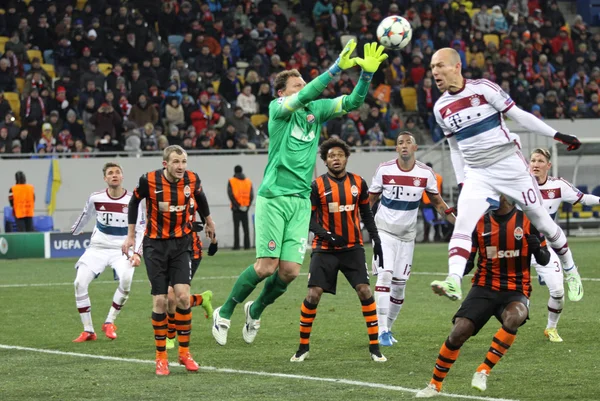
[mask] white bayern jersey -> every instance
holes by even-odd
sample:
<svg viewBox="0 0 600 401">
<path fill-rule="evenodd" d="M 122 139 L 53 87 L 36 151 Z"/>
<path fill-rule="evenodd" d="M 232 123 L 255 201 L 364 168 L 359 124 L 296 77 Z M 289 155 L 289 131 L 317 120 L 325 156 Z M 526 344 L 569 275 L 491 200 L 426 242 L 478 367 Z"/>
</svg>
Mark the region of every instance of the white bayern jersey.
<svg viewBox="0 0 600 401">
<path fill-rule="evenodd" d="M 375 221 L 378 229 L 396 237 L 403 241 L 413 241 L 416 236 L 416 227 L 419 208 L 424 190 L 431 194 L 438 194 L 437 181 L 433 170 L 417 160 L 412 170 L 404 171 L 399 167 L 397 159 L 390 161 L 380 164 L 373 178 L 369 190 L 370 194 L 381 194 L 381 203 L 375 216 Z"/>
<path fill-rule="evenodd" d="M 91 236 L 90 247 L 109 249 L 120 249 L 127 235 L 128 229 L 128 205 L 133 193 L 128 191 L 122 196 L 118 198 L 112 198 L 108 193 L 108 189 L 97 192 L 91 194 L 81 214 L 72 227 L 71 233 L 77 235 L 81 233 L 89 221 L 95 217 L 96 222 Z M 142 255 L 142 245 L 146 222 L 146 217 L 145 202 L 141 202 L 139 207 L 138 220 L 136 226 L 136 240 L 134 248 L 135 252 Z"/>
<path fill-rule="evenodd" d="M 565 179 L 548 176 L 546 182 L 540 185 L 539 186 L 543 201 L 543 205 L 551 216 L 554 219 L 559 209 L 561 202 L 566 202 L 571 204 L 575 204 L 580 202 L 586 205 L 598 204 L 599 201 L 597 196 L 584 194 Z"/>
<path fill-rule="evenodd" d="M 518 135 L 510 133 L 505 123 L 502 115 L 515 105 L 514 100 L 496 84 L 486 79 L 475 80 L 465 79 L 464 87 L 460 90 L 453 93 L 446 91 L 438 100 L 434 106 L 434 112 L 437 124 L 441 127 L 446 138 L 455 137 L 458 147 L 466 164 L 473 167 L 483 167 L 488 166 L 514 152 L 515 144 L 520 147 L 520 140 Z"/>
</svg>

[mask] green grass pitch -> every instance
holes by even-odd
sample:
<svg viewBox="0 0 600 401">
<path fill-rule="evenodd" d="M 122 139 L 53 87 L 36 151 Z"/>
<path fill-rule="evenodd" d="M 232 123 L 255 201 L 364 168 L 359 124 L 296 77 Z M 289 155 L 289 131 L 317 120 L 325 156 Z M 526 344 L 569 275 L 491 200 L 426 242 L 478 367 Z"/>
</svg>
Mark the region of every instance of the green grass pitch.
<svg viewBox="0 0 600 401">
<path fill-rule="evenodd" d="M 281 298 L 264 312 L 261 329 L 254 344 L 248 346 L 242 340 L 243 308 L 238 306 L 233 316 L 228 345 L 219 347 L 210 334 L 210 323 L 204 318 L 202 308 L 195 308 L 191 344 L 192 354 L 204 369 L 197 373 L 187 373 L 183 367 L 172 367 L 169 377 L 155 377 L 153 332 L 150 322 L 151 298 L 144 268 L 136 272 L 130 298 L 116 322 L 119 338 L 109 341 L 100 330 L 111 303 L 116 284 L 109 269 L 90 285 L 93 318 L 98 341 L 79 344 L 71 343 L 83 329 L 73 300 L 74 260 L 24 260 L 0 262 L 0 302 L 6 313 L 0 329 L 0 399 L 5 400 L 274 400 L 344 400 L 409 399 L 429 381 L 437 354 L 451 327 L 451 317 L 460 304 L 433 295 L 429 287 L 430 281 L 444 277 L 447 270 L 447 249 L 445 244 L 417 245 L 411 277 L 407 285 L 406 300 L 394 330 L 399 343 L 390 348 L 381 347 L 389 362 L 382 364 L 373 363 L 369 358 L 367 332 L 356 295 L 340 274 L 337 296 L 324 295 L 319 306 L 312 333 L 310 359 L 299 365 L 288 361 L 297 348 L 300 305 L 306 294 L 308 255 L 301 275 Z M 546 321 L 547 289 L 535 282 L 530 311 L 531 320 L 519 330 L 517 341 L 488 378 L 488 391 L 482 394 L 470 388 L 471 375 L 483 359 L 499 323 L 493 320 L 476 336 L 466 343 L 457 362 L 446 379 L 443 391 L 457 399 L 566 400 L 597 400 L 598 365 L 596 337 L 599 320 L 597 307 L 600 303 L 600 270 L 598 266 L 598 239 L 583 239 L 570 242 L 584 280 L 585 296 L 580 303 L 567 302 L 558 329 L 565 343 L 551 345 L 543 335 Z M 204 258 L 192 286 L 193 292 L 213 290 L 215 308 L 224 301 L 238 273 L 254 260 L 253 252 L 220 251 L 216 256 Z M 177 353 L 173 349 L 169 358 L 174 363 Z M 468 291 L 469 281 L 464 279 L 463 292 Z M 307 376 L 338 381 L 311 380 Z M 37 352 L 32 349 L 54 351 L 58 353 Z M 250 298 L 255 300 L 261 285 Z M 110 357 L 115 359 L 98 359 L 91 356 Z"/>
</svg>

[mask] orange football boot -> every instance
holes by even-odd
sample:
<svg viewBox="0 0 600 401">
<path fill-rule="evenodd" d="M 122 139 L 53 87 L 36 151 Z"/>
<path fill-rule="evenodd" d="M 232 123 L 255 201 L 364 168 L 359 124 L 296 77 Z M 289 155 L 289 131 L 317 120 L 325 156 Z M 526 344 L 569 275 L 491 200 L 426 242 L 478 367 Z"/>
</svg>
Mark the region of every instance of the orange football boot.
<svg viewBox="0 0 600 401">
<path fill-rule="evenodd" d="M 97 339 L 97 335 L 93 332 L 90 332 L 84 331 L 74 340 L 72 341 L 78 343 L 89 341 L 94 341 Z"/>
</svg>

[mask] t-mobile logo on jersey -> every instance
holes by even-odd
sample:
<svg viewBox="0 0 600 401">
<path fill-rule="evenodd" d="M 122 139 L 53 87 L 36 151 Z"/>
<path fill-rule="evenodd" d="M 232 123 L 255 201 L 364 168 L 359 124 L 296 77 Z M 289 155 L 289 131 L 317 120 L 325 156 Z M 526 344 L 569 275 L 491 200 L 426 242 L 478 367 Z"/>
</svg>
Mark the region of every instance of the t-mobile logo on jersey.
<svg viewBox="0 0 600 401">
<path fill-rule="evenodd" d="M 461 128 L 460 124 L 462 123 L 462 120 L 459 113 L 457 113 L 449 117 L 450 123 L 451 126 L 456 129 L 460 129 Z"/>
</svg>

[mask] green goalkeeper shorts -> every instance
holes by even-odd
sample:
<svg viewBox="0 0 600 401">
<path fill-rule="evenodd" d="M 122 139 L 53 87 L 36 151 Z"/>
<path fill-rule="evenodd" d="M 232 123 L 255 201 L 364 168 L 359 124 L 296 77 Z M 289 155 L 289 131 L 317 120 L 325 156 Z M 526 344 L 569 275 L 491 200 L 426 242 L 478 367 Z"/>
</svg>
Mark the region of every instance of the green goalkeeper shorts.
<svg viewBox="0 0 600 401">
<path fill-rule="evenodd" d="M 288 261 L 302 264 L 305 256 L 307 245 L 311 212 L 311 203 L 309 199 L 293 196 L 281 196 L 270 198 L 258 196 L 256 204 L 255 219 L 256 241 L 256 258 L 278 258 L 283 261 Z"/>
</svg>

